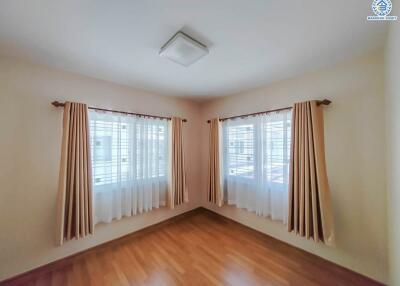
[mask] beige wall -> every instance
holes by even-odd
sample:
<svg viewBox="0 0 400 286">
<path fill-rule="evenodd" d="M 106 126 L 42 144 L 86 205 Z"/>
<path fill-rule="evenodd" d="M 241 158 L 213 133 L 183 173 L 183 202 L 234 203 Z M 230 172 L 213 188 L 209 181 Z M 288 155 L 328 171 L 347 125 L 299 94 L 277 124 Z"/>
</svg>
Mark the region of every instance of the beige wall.
<svg viewBox="0 0 400 286">
<path fill-rule="evenodd" d="M 225 216 L 329 260 L 383 282 L 387 282 L 387 249 L 385 156 L 384 87 L 384 67 L 383 52 L 379 51 L 368 56 L 343 63 L 291 79 L 272 84 L 266 87 L 205 103 L 202 107 L 202 193 L 203 205 Z M 336 248 L 326 247 L 288 233 L 283 225 L 234 207 L 215 207 L 205 203 L 208 137 L 206 120 L 218 116 L 224 117 L 289 106 L 298 101 L 329 98 L 334 102 L 325 109 L 325 128 L 327 167 L 332 194 L 337 244 Z"/>
<path fill-rule="evenodd" d="M 0 57 L 0 270 L 0 281 L 20 273 L 123 235 L 199 206 L 203 205 L 242 223 L 289 243 L 383 282 L 387 281 L 387 259 L 386 198 L 385 178 L 384 67 L 383 52 L 379 51 L 368 56 L 343 63 L 319 71 L 276 83 L 263 88 L 201 104 L 177 98 L 159 96 L 114 84 L 11 59 Z M 189 119 L 185 133 L 190 203 L 173 211 L 163 209 L 98 227 L 94 236 L 78 241 L 70 242 L 61 247 L 55 247 L 55 206 L 60 150 L 62 112 L 49 105 L 52 100 L 69 100 L 85 102 L 95 106 L 164 115 L 178 115 Z M 214 208 L 205 202 L 208 136 L 206 120 L 213 117 L 247 113 L 288 106 L 298 100 L 330 98 L 334 103 L 325 109 L 326 145 L 329 178 L 332 191 L 337 239 L 337 248 L 331 248 L 319 245 L 287 233 L 283 225 L 233 207 Z M 396 236 L 399 241 L 399 228 Z"/>
<path fill-rule="evenodd" d="M 388 233 L 389 243 L 390 285 L 400 285 L 400 193 L 400 22 L 393 22 L 390 27 L 386 52 L 386 97 L 387 119 L 387 138 L 388 186 Z M 395 10 L 391 13 L 400 17 L 400 0 L 392 3 Z"/>
<path fill-rule="evenodd" d="M 199 126 L 199 105 L 190 101 L 175 98 L 158 96 L 106 82 L 17 61 L 7 58 L 0 58 L 0 281 L 9 277 L 101 243 L 124 235 L 146 226 L 153 224 L 198 206 L 199 182 L 199 154 L 196 150 L 200 147 L 196 137 Z M 185 130 L 186 150 L 188 170 L 189 203 L 173 211 L 162 209 L 102 226 L 96 227 L 94 236 L 78 241 L 70 242 L 61 247 L 55 247 L 55 207 L 61 142 L 62 110 L 54 108 L 49 103 L 54 100 L 67 100 L 83 102 L 95 106 L 169 116 L 174 114 L 188 119 Z"/>
</svg>

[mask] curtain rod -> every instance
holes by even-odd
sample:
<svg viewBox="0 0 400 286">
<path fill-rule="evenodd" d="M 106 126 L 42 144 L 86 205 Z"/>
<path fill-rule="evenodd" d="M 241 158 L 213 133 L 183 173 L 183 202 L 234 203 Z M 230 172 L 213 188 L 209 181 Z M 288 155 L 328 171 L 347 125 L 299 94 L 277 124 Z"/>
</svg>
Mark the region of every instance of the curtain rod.
<svg viewBox="0 0 400 286">
<path fill-rule="evenodd" d="M 133 115 L 141 117 L 146 117 L 159 119 L 166 120 L 171 120 L 171 117 L 167 117 L 152 115 L 137 113 L 121 111 L 106 109 L 94 107 L 88 107 L 88 109 L 99 111 L 103 111 L 107 112 L 118 113 L 128 115 Z M 65 103 L 55 101 L 51 103 L 51 104 L 56 107 L 64 107 Z M 183 122 L 187 122 L 187 120 L 186 119 L 182 119 Z"/>
<path fill-rule="evenodd" d="M 259 115 L 261 114 L 265 114 L 273 112 L 277 112 L 285 110 L 289 110 L 293 108 L 291 107 L 286 107 L 282 108 L 270 110 L 259 112 L 248 114 L 233 116 L 224 118 L 220 118 L 219 121 L 223 121 L 238 118 L 242 118 L 246 117 Z M 317 100 L 317 104 L 318 106 L 322 104 L 323 105 L 328 105 L 332 102 L 330 100 L 326 99 L 322 100 Z M 209 123 L 212 121 L 208 120 L 207 119 L 207 123 Z"/>
</svg>

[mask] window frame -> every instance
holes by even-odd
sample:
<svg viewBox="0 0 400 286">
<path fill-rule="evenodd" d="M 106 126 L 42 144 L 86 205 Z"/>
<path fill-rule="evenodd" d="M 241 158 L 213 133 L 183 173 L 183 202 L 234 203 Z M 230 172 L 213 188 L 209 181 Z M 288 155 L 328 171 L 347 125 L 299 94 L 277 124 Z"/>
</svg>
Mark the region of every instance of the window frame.
<svg viewBox="0 0 400 286">
<path fill-rule="evenodd" d="M 125 115 L 105 114 L 98 115 L 97 111 L 90 111 L 89 116 L 89 125 L 90 133 L 89 137 L 92 166 L 92 181 L 93 189 L 97 192 L 110 191 L 118 184 L 122 186 L 132 184 L 140 184 L 143 182 L 155 182 L 160 181 L 167 182 L 168 178 L 169 158 L 169 124 L 162 120 L 157 119 L 136 117 L 132 116 L 128 119 Z M 142 177 L 138 172 L 140 156 L 142 156 L 139 152 L 142 150 L 136 146 L 143 143 L 139 140 L 144 140 L 143 144 L 148 144 L 149 140 L 159 141 L 155 144 L 159 144 L 162 139 L 162 145 L 156 154 L 163 149 L 163 154 L 161 163 L 157 170 L 150 170 L 148 176 Z M 118 154 L 111 154 L 111 160 L 95 160 L 97 138 L 103 138 L 110 137 L 110 153 L 116 152 Z M 113 144 L 119 145 L 113 141 L 121 140 L 121 133 L 123 129 L 126 137 L 125 150 L 127 153 L 126 158 L 118 158 L 121 154 L 121 145 L 114 150 Z M 109 178 L 105 178 L 101 176 L 96 176 L 97 168 L 102 168 L 94 165 L 103 163 L 105 168 L 116 168 L 120 170 L 104 171 L 109 174 Z M 120 171 L 124 159 L 128 160 L 126 175 L 122 176 L 119 174 L 119 178 L 114 178 Z M 105 127 L 103 131 L 106 135 L 97 135 L 96 125 L 100 123 L 104 125 L 108 124 L 112 126 Z M 144 126 L 153 128 L 156 132 L 146 130 L 145 137 L 140 139 Z M 158 154 L 158 158 L 154 158 L 150 164 L 160 164 L 160 157 Z M 144 125 L 143 120 L 153 121 Z M 148 148 L 155 148 L 152 144 L 151 146 L 144 149 L 148 152 Z M 102 183 L 96 182 L 97 179 L 103 179 Z M 155 139 L 148 138 L 157 134 Z M 111 117 L 107 121 L 107 115 Z M 117 124 L 114 128 L 113 124 Z"/>
<path fill-rule="evenodd" d="M 244 119 L 248 122 L 238 121 L 236 123 L 234 118 L 223 130 L 222 134 L 223 138 L 222 142 L 223 158 L 224 180 L 229 179 L 230 180 L 248 184 L 254 184 L 264 176 L 268 176 L 266 169 L 268 165 L 266 155 L 267 151 L 257 145 L 259 138 L 266 129 L 266 125 L 272 122 L 266 122 L 258 123 L 255 116 L 254 117 Z M 229 158 L 230 153 L 227 149 L 230 147 L 225 145 L 230 143 L 228 138 L 229 134 L 229 128 L 236 127 L 243 125 L 253 125 L 253 144 L 252 142 L 253 150 L 253 177 L 238 176 L 230 173 Z M 276 119 L 276 122 L 283 122 L 282 131 L 287 130 L 286 135 L 285 132 L 282 140 L 286 140 L 287 144 L 287 149 L 283 151 L 283 162 L 287 158 L 285 163 L 287 171 L 286 176 L 288 178 L 289 171 L 291 138 L 291 125 L 292 123 L 291 112 L 289 112 L 285 120 Z M 283 177 L 280 183 L 275 180 L 269 180 L 269 184 L 276 186 L 284 186 L 288 184 L 288 180 L 286 183 Z M 261 148 L 261 156 L 257 156 L 256 148 Z M 260 172 L 257 168 L 261 168 Z M 281 175 L 285 177 L 285 174 Z"/>
</svg>

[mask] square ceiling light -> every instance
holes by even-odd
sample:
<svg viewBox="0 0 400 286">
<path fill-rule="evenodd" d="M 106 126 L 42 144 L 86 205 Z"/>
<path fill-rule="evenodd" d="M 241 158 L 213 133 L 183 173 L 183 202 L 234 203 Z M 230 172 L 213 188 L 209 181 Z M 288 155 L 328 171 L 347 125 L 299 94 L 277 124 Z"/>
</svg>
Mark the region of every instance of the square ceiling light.
<svg viewBox="0 0 400 286">
<path fill-rule="evenodd" d="M 180 64 L 187 67 L 197 61 L 202 57 L 208 54 L 208 50 L 206 46 L 187 35 L 182 32 L 178 32 L 162 47 L 159 53 L 160 57 L 165 57 L 176 63 Z"/>
</svg>

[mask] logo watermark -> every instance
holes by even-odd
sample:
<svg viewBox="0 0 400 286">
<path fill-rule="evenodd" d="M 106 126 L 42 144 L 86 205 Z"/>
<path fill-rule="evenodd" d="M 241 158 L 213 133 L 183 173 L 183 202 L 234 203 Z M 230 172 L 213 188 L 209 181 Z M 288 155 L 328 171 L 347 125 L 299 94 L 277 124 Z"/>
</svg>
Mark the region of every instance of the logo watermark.
<svg viewBox="0 0 400 286">
<path fill-rule="evenodd" d="M 367 20 L 372 21 L 393 21 L 397 20 L 398 16 L 392 16 L 388 15 L 391 13 L 393 7 L 392 4 L 391 0 L 374 0 L 371 6 L 372 10 L 375 15 L 376 16 L 369 16 L 368 15 Z"/>
</svg>

